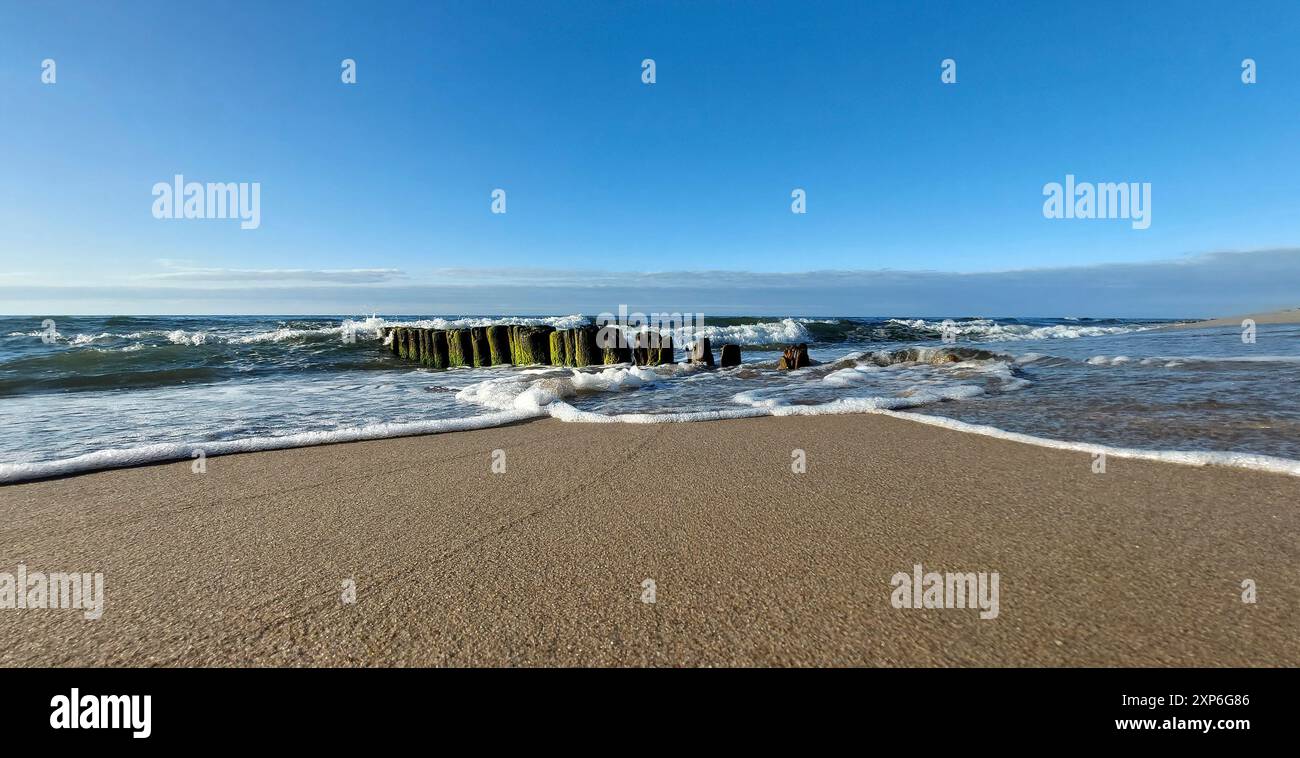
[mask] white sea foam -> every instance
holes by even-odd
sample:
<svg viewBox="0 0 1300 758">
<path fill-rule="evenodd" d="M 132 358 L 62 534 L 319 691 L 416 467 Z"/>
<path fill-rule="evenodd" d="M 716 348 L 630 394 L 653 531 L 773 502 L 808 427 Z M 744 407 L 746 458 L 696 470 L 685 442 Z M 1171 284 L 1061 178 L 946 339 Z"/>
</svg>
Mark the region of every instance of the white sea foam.
<svg viewBox="0 0 1300 758">
<path fill-rule="evenodd" d="M 182 329 L 178 329 L 169 332 L 165 335 L 169 342 L 180 345 L 191 345 L 195 346 L 207 343 L 209 339 L 209 333 L 200 331 L 194 332 L 190 332 Z"/>
<path fill-rule="evenodd" d="M 245 345 L 282 342 L 315 338 L 340 336 L 346 331 L 351 331 L 357 339 L 379 339 L 384 327 L 399 326 L 436 329 L 467 328 L 473 326 L 488 326 L 498 324 L 549 325 L 559 328 L 572 328 L 589 322 L 585 316 L 575 315 L 559 317 L 533 318 L 514 317 L 410 320 L 388 320 L 375 316 L 357 320 L 348 319 L 335 324 L 310 328 L 281 327 L 245 334 L 199 330 L 176 329 L 165 331 L 124 334 L 77 335 L 69 342 L 75 346 L 89 344 L 95 341 L 113 338 L 124 339 L 161 338 L 178 345 L 232 344 Z M 29 334 L 15 333 L 9 336 L 40 336 L 42 331 Z"/>
<path fill-rule="evenodd" d="M 654 370 L 632 366 L 616 366 L 593 372 L 574 369 L 537 369 L 484 380 L 464 388 L 457 393 L 456 400 L 496 409 L 515 409 L 538 410 L 557 400 L 574 396 L 580 392 L 618 392 L 638 388 L 656 381 L 660 377 Z"/>
<path fill-rule="evenodd" d="M 1300 476 L 1300 461 L 1277 457 L 1255 454 L 1193 451 L 1153 450 L 1118 447 L 1088 443 L 1058 440 L 1002 430 L 992 426 L 973 424 L 941 416 L 882 410 L 883 414 L 962 432 L 978 434 L 1036 446 L 1094 454 L 1102 453 L 1109 457 L 1157 461 L 1177 464 L 1202 466 L 1215 465 Z"/>
<path fill-rule="evenodd" d="M 732 401 L 745 407 L 690 412 L 605 414 L 581 410 L 558 398 L 550 398 L 536 409 L 556 419 L 568 422 L 601 423 L 675 423 L 766 416 L 801 416 L 879 413 L 964 432 L 985 435 L 1038 446 L 1089 453 L 1104 453 L 1111 457 L 1149 460 L 1188 465 L 1219 465 L 1300 476 L 1300 461 L 1265 455 L 1198 451 L 1149 450 L 1058 440 L 1007 431 L 990 426 L 967 423 L 944 417 L 904 412 L 909 409 L 946 401 L 967 399 L 985 393 L 983 388 L 971 383 L 934 387 L 915 386 L 897 396 L 847 397 L 820 404 L 790 404 L 756 391 L 741 392 L 732 397 Z M 850 386 L 859 383 L 856 377 L 868 375 L 879 366 L 840 369 L 823 377 L 823 381 Z M 1007 364 L 990 361 L 974 370 L 998 374 L 1008 382 L 1003 391 L 1024 387 L 1027 382 L 1012 375 Z M 618 373 L 607 370 L 590 376 L 593 385 L 605 389 L 619 386 Z"/>
<path fill-rule="evenodd" d="M 511 316 L 448 319 L 440 318 L 413 320 L 402 320 L 386 321 L 380 318 L 377 326 L 396 326 L 442 330 L 503 325 L 551 326 L 557 329 L 568 329 L 590 324 L 590 319 L 579 314 L 565 316 L 524 318 Z"/>
<path fill-rule="evenodd" d="M 1300 363 L 1300 356 L 1290 355 L 1243 355 L 1214 357 L 1216 356 L 1200 356 L 1196 355 L 1164 358 L 1168 360 L 1177 360 L 1185 362 L 1205 362 L 1209 363 L 1226 362 L 1235 363 L 1239 362 L 1246 363 Z"/>
<path fill-rule="evenodd" d="M 97 470 L 164 462 L 191 458 L 199 450 L 209 457 L 238 453 L 301 447 L 347 442 L 488 428 L 516 422 L 541 415 L 534 411 L 506 411 L 468 417 L 410 422 L 382 423 L 337 430 L 199 443 L 160 443 L 128 448 L 103 450 L 61 460 L 26 463 L 0 463 L 0 484 L 47 477 L 61 476 Z"/>
<path fill-rule="evenodd" d="M 662 335 L 671 337 L 674 345 L 678 347 L 686 346 L 701 338 L 708 338 L 714 345 L 735 344 L 743 346 L 787 344 L 814 341 L 806 326 L 815 323 L 834 324 L 836 320 L 804 318 L 785 318 L 775 321 L 728 325 L 661 326 L 656 330 L 643 325 L 625 325 L 614 323 L 607 325 L 611 328 L 626 332 L 655 331 Z M 634 338 L 629 337 L 627 342 L 632 343 Z"/>
<path fill-rule="evenodd" d="M 598 372 L 583 372 L 574 370 L 572 380 L 578 390 L 615 392 L 638 388 L 653 383 L 659 379 L 658 373 L 651 369 L 634 366 L 607 368 Z"/>
<path fill-rule="evenodd" d="M 580 410 L 565 402 L 557 402 L 547 407 L 547 412 L 551 417 L 568 422 L 591 423 L 622 423 L 645 424 L 687 422 L 718 420 L 776 415 L 764 409 L 756 408 L 738 408 L 703 411 L 650 414 L 642 413 L 616 414 L 609 415 Z"/>
<path fill-rule="evenodd" d="M 718 420 L 762 416 L 807 416 L 875 413 L 963 432 L 983 435 L 1036 446 L 1094 454 L 1103 453 L 1109 457 L 1201 466 L 1213 465 L 1300 476 L 1300 461 L 1265 455 L 1237 453 L 1137 449 L 1059 440 L 1006 431 L 992 426 L 972 424 L 948 418 L 898 410 L 948 399 L 959 399 L 979 394 L 978 388 L 958 388 L 907 398 L 845 398 L 819 405 L 756 405 L 750 408 L 680 413 L 606 415 L 578 410 L 564 402 L 548 406 L 549 415 L 560 420 L 574 422 L 631 423 L 664 423 Z"/>
<path fill-rule="evenodd" d="M 1191 355 L 1187 356 L 1153 356 L 1140 359 L 1137 363 L 1144 366 L 1179 366 L 1191 363 L 1278 363 L 1289 364 L 1300 363 L 1300 356 L 1276 355 L 1262 355 L 1216 356 Z M 1131 357 L 1123 355 L 1114 356 L 1099 355 L 1088 358 L 1085 362 L 1091 365 L 1121 365 L 1134 361 Z"/>
<path fill-rule="evenodd" d="M 192 332 L 181 329 L 177 330 L 144 332 L 139 331 L 127 333 L 102 332 L 97 334 L 79 333 L 68 336 L 58 333 L 54 334 L 56 341 L 61 340 L 71 347 L 97 347 L 106 342 L 149 339 L 164 339 L 173 344 L 188 345 L 200 345 L 210 341 L 227 341 L 209 332 L 197 331 Z M 41 331 L 27 333 L 17 332 L 9 333 L 9 337 L 41 337 L 46 334 Z M 140 344 L 117 348 L 109 347 L 108 349 L 117 349 L 125 351 L 140 349 Z"/>
<path fill-rule="evenodd" d="M 832 415 L 869 412 L 884 409 L 912 408 L 944 401 L 966 399 L 984 394 L 985 390 L 975 385 L 959 384 L 943 387 L 928 388 L 918 384 L 893 396 L 846 397 L 819 404 L 789 404 L 776 397 L 764 397 L 761 392 L 753 391 L 740 392 L 733 396 L 733 402 L 767 410 L 772 416 L 809 415 Z"/>
<path fill-rule="evenodd" d="M 814 340 L 805 325 L 812 323 L 836 324 L 835 320 L 823 320 L 803 318 L 785 318 L 777 321 L 730 325 L 708 325 L 694 329 L 692 334 L 684 334 L 682 329 L 675 330 L 673 335 L 675 344 L 685 344 L 695 339 L 708 338 L 713 344 L 764 345 L 810 342 Z"/>
<path fill-rule="evenodd" d="M 98 341 L 101 341 L 118 338 L 118 336 L 110 333 L 102 333 L 97 335 L 83 334 L 79 334 L 75 335 L 69 340 L 69 344 L 73 346 L 83 346 L 90 345 Z"/>
<path fill-rule="evenodd" d="M 565 401 L 582 392 L 617 392 L 653 383 L 662 378 L 655 371 L 634 367 L 610 367 L 597 372 L 539 370 L 533 374 L 488 379 L 461 390 L 456 399 L 494 409 L 486 414 L 447 419 L 384 423 L 335 430 L 205 443 L 168 443 L 104 450 L 67 459 L 44 462 L 0 464 L 0 483 L 190 458 L 200 448 L 208 456 L 494 427 L 546 415 L 565 422 L 654 424 L 691 422 L 769 416 L 807 416 L 876 413 L 955 430 L 1044 447 L 1110 456 L 1191 465 L 1219 465 L 1300 476 L 1300 461 L 1254 454 L 1136 449 L 1043 438 L 937 416 L 902 411 L 932 404 L 975 397 L 986 392 L 982 386 L 966 383 L 930 386 L 925 379 L 893 396 L 844 397 L 820 404 L 793 404 L 755 390 L 738 393 L 731 398 L 739 407 L 684 412 L 607 414 L 579 409 Z M 857 383 L 848 377 L 896 368 L 872 366 L 864 371 L 841 369 L 826 375 L 821 381 Z M 986 372 L 1009 371 L 1008 366 L 989 366 L 980 369 Z"/>
<path fill-rule="evenodd" d="M 1110 357 L 1110 356 L 1099 355 L 1087 359 L 1086 363 L 1093 365 L 1121 365 L 1130 362 L 1131 358 L 1123 355 Z"/>
<path fill-rule="evenodd" d="M 882 368 L 873 364 L 865 364 L 837 370 L 825 375 L 821 380 L 827 384 L 838 387 L 860 386 L 870 381 L 872 375 L 880 372 Z"/>
<path fill-rule="evenodd" d="M 1044 339 L 1069 339 L 1117 334 L 1148 330 L 1155 327 L 1134 325 L 1116 326 L 1078 325 L 1052 325 L 1035 327 L 1021 324 L 999 324 L 989 319 L 975 319 L 967 321 L 955 321 L 951 329 L 956 335 L 979 341 L 1014 341 Z M 921 319 L 889 319 L 888 321 L 913 328 L 941 332 L 944 326 L 943 321 L 929 321 Z"/>
<path fill-rule="evenodd" d="M 563 396 L 568 396 L 576 392 L 570 383 L 568 389 L 560 386 L 543 387 L 540 381 L 526 375 L 520 374 L 485 380 L 471 385 L 459 391 L 455 396 L 458 401 L 474 404 L 497 410 L 518 409 L 536 411 L 553 400 Z"/>
<path fill-rule="evenodd" d="M 281 327 L 248 335 L 229 337 L 224 340 L 237 344 L 273 343 L 310 338 L 319 336 L 330 337 L 342 336 L 345 331 L 351 331 L 355 338 L 378 338 L 383 327 L 389 324 L 382 318 L 373 316 L 362 320 L 347 319 L 335 325 L 312 328 L 299 328 Z"/>
</svg>

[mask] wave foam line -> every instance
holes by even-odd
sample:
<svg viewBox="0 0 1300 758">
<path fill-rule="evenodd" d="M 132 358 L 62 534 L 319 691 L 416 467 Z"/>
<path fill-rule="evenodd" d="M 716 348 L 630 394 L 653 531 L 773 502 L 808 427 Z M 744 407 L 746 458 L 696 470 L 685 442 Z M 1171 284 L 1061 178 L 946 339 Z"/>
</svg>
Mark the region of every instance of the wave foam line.
<svg viewBox="0 0 1300 758">
<path fill-rule="evenodd" d="M 554 402 L 544 408 L 553 418 L 568 422 L 591 423 L 636 423 L 643 424 L 706 421 L 761 417 L 874 414 L 1040 447 L 1092 454 L 1103 453 L 1108 457 L 1198 466 L 1222 466 L 1300 477 L 1300 461 L 1258 454 L 1197 451 L 1152 450 L 1059 440 L 1003 430 L 993 426 L 973 424 L 945 417 L 895 410 L 887 406 L 914 407 L 928 403 L 904 398 L 846 398 L 815 406 L 770 406 L 681 413 L 607 415 L 580 410 L 562 401 Z"/>
<path fill-rule="evenodd" d="M 1199 466 L 1213 465 L 1276 473 L 1300 477 L 1300 461 L 1258 454 L 1193 451 L 1150 450 L 1059 440 L 1003 430 L 993 426 L 973 424 L 945 417 L 918 413 L 880 409 L 870 412 L 962 432 L 971 433 L 1041 447 L 1093 454 L 1102 453 L 1109 457 Z"/>
<path fill-rule="evenodd" d="M 544 317 L 521 317 L 511 316 L 489 317 L 468 317 L 448 319 L 439 317 L 427 319 L 405 320 L 397 319 L 389 321 L 378 317 L 366 320 L 366 328 L 376 332 L 380 326 L 395 326 L 443 330 L 504 325 L 551 326 L 557 329 L 573 328 L 591 324 L 590 319 L 580 313 L 566 316 Z M 357 329 L 361 328 L 362 324 L 357 324 Z"/>
<path fill-rule="evenodd" d="M 651 414 L 639 413 L 608 415 L 579 409 L 559 399 L 540 406 L 502 411 L 470 417 L 412 422 L 375 424 L 349 429 L 207 443 L 162 443 L 126 449 L 111 449 L 57 461 L 0 465 L 0 484 L 191 458 L 196 449 L 210 456 L 489 428 L 539 417 L 550 417 L 569 423 L 630 423 L 635 424 L 682 423 L 762 417 L 874 414 L 1046 448 L 1093 454 L 1102 453 L 1109 457 L 1198 466 L 1222 466 L 1300 477 L 1300 461 L 1256 454 L 1191 451 L 1148 450 L 1052 439 L 1003 430 L 993 426 L 973 424 L 945 417 L 893 410 L 889 407 L 915 407 L 943 397 L 917 398 L 845 398 L 820 405 L 766 406 L 691 412 Z"/>
<path fill-rule="evenodd" d="M 107 449 L 70 458 L 44 462 L 18 463 L 0 463 L 0 484 L 4 484 L 87 472 L 180 460 L 192 458 L 195 451 L 202 450 L 205 457 L 282 449 L 490 428 L 547 415 L 545 411 L 511 410 L 469 417 L 408 422 L 387 422 L 339 430 L 306 432 L 291 435 L 199 443 L 159 443 L 130 448 Z"/>
<path fill-rule="evenodd" d="M 1091 325 L 1054 325 L 1036 326 L 1020 324 L 999 324 L 990 319 L 976 319 L 964 321 L 954 321 L 950 328 L 956 334 L 980 341 L 1014 341 L 1052 339 L 1070 339 L 1147 331 L 1156 327 L 1136 324 L 1111 326 Z M 929 321 L 922 319 L 888 319 L 887 322 L 915 329 L 942 332 L 944 327 L 943 322 Z"/>
</svg>

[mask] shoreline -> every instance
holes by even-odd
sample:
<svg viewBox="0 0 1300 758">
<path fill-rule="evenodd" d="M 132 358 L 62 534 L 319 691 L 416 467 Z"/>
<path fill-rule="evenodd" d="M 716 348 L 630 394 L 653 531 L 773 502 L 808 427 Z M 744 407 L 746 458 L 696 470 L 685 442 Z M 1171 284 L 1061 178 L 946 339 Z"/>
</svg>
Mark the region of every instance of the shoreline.
<svg viewBox="0 0 1300 758">
<path fill-rule="evenodd" d="M 1243 320 L 1250 319 L 1259 324 L 1295 324 L 1300 323 L 1300 308 L 1293 308 L 1274 311 L 1242 315 L 1233 317 L 1224 317 L 1177 324 L 1160 327 L 1156 330 L 1178 330 L 1221 327 L 1229 326 L 1240 327 Z"/>
<path fill-rule="evenodd" d="M 221 666 L 272 665 L 790 665 L 1271 666 L 1300 664 L 1300 642 L 1293 633 L 1300 590 L 1293 551 L 1300 532 L 1296 479 L 1222 467 L 1173 466 L 1133 459 L 1111 459 L 1104 474 L 1093 473 L 1091 455 L 955 431 L 881 414 L 746 419 L 684 424 L 568 424 L 552 419 L 485 429 L 212 457 L 204 474 L 193 474 L 188 460 L 0 487 L 0 516 L 6 525 L 0 570 L 103 571 L 106 585 L 104 616 L 89 622 L 77 610 L 0 610 L 0 632 L 16 642 L 0 652 L 0 665 Z M 989 571 L 1001 574 L 1001 613 L 986 621 L 971 609 L 899 609 L 890 604 L 890 577 L 919 563 L 935 571 Z M 1259 603 L 1242 603 L 1242 580 L 1258 583 Z M 356 582 L 356 603 L 340 602 L 340 581 Z M 793 449 L 806 451 L 807 473 L 791 472 Z M 647 577 L 657 582 L 656 603 L 641 602 Z M 494 450 L 504 453 L 505 472 L 492 474 Z"/>
<path fill-rule="evenodd" d="M 842 413 L 805 411 L 806 406 L 784 406 L 774 411 L 738 408 L 694 413 L 595 415 L 585 413 L 562 402 L 538 410 L 496 411 L 477 416 L 399 423 L 389 422 L 349 429 L 202 443 L 163 443 L 135 448 L 103 450 L 77 457 L 44 462 L 13 464 L 0 463 L 0 491 L 9 486 L 191 460 L 194 450 L 201 450 L 210 458 L 411 437 L 433 436 L 473 430 L 499 428 L 548 418 L 568 424 L 690 424 L 742 419 L 835 416 L 887 416 L 962 433 L 1009 441 L 1042 448 L 1103 455 L 1109 458 L 1153 461 L 1182 466 L 1231 468 L 1300 478 L 1300 460 L 1262 454 L 1188 450 L 1129 448 L 1071 440 L 1061 440 L 971 423 L 939 415 L 883 409 L 846 411 Z"/>
</svg>

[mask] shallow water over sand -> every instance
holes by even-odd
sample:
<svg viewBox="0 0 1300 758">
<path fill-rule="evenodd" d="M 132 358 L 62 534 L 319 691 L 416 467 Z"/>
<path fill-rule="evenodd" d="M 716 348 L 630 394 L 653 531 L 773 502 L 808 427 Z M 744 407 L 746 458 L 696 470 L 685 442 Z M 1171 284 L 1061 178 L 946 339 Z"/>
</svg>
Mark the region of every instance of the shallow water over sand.
<svg viewBox="0 0 1300 758">
<path fill-rule="evenodd" d="M 956 319 L 956 343 L 941 341 L 938 318 L 732 318 L 709 320 L 704 330 L 716 346 L 729 341 L 745 344 L 742 367 L 710 371 L 683 364 L 646 369 L 624 366 L 575 369 L 548 367 L 430 370 L 400 361 L 381 346 L 378 327 L 414 318 L 356 319 L 355 342 L 346 341 L 342 317 L 56 317 L 57 337 L 47 344 L 38 318 L 0 318 L 0 478 L 7 480 L 177 457 L 199 448 L 227 452 L 493 425 L 546 414 L 573 421 L 659 422 L 740 416 L 908 410 L 1040 437 L 1145 450 L 1187 450 L 1300 458 L 1300 325 L 1260 325 L 1255 344 L 1244 344 L 1237 327 L 1163 331 L 1157 322 L 1056 319 Z M 818 365 L 791 373 L 775 370 L 781 344 L 804 341 Z M 533 319 L 562 327 L 584 322 L 581 316 Z M 519 322 L 520 318 L 483 318 L 466 323 Z M 429 318 L 427 325 L 444 328 L 452 318 Z M 51 469 L 50 462 L 80 459 Z"/>
</svg>

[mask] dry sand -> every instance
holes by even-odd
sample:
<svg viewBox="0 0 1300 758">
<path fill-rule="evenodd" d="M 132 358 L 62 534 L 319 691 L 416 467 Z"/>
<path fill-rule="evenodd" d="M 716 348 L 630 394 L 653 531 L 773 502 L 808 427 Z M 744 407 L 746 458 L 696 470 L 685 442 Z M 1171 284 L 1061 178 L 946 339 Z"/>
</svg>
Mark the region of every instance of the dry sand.
<svg viewBox="0 0 1300 758">
<path fill-rule="evenodd" d="M 189 461 L 0 488 L 0 569 L 104 571 L 108 588 L 104 618 L 89 622 L 76 610 L 0 610 L 0 663 L 7 665 L 619 665 L 642 666 L 761 665 L 1296 666 L 1300 655 L 1300 478 L 1242 471 L 1112 459 L 1105 474 L 1093 474 L 1091 456 L 1030 446 L 878 416 L 839 416 L 653 425 L 584 425 L 545 420 L 498 429 L 211 458 L 205 474 L 192 474 Z M 905 610 L 890 606 L 890 577 L 918 562 L 938 571 L 998 571 L 1001 615 L 982 621 L 975 610 Z M 807 450 L 808 473 L 791 473 L 791 449 Z M 1258 604 L 1242 603 L 1242 579 L 1258 583 Z M 356 603 L 341 603 L 341 581 L 356 580 Z M 505 450 L 507 472 L 491 474 L 492 450 Z M 642 581 L 656 581 L 656 603 L 642 603 Z"/>
<path fill-rule="evenodd" d="M 1239 327 L 1244 319 L 1250 319 L 1259 324 L 1291 324 L 1300 323 L 1300 308 L 1230 317 L 1220 318 L 1174 325 L 1161 328 L 1170 329 L 1187 329 L 1230 326 Z"/>
</svg>

